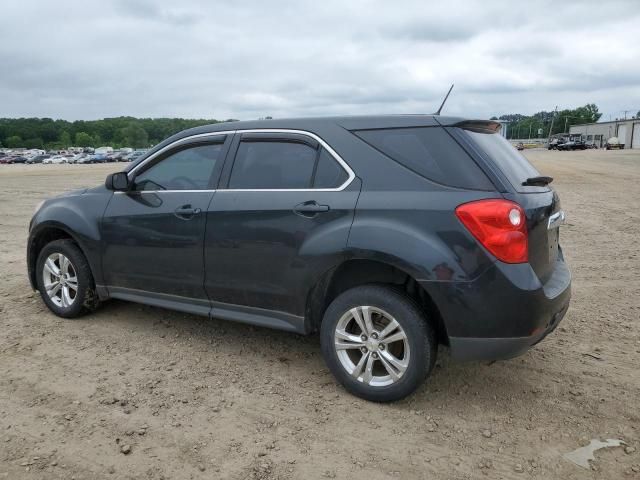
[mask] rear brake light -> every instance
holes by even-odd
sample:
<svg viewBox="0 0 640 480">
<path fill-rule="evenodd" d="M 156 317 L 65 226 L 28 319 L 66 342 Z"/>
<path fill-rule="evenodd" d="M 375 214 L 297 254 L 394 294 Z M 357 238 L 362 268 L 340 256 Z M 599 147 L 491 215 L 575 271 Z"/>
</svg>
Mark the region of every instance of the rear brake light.
<svg viewBox="0 0 640 480">
<path fill-rule="evenodd" d="M 456 216 L 480 243 L 494 256 L 505 263 L 524 263 L 528 261 L 528 233 L 523 209 L 516 203 L 501 199 L 488 199 L 462 204 L 456 208 Z"/>
</svg>

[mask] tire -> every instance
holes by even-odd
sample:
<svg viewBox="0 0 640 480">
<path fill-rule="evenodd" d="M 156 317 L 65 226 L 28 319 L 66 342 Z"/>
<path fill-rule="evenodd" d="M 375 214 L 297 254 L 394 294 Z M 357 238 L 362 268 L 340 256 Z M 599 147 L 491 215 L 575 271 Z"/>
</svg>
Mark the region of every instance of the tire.
<svg viewBox="0 0 640 480">
<path fill-rule="evenodd" d="M 69 239 L 62 239 L 50 242 L 41 250 L 36 263 L 36 280 L 38 289 L 44 302 L 51 311 L 58 316 L 65 318 L 74 318 L 94 310 L 99 306 L 99 300 L 95 288 L 95 283 L 88 263 L 84 255 L 75 242 Z M 63 282 L 64 286 L 58 288 L 53 298 L 47 293 L 47 286 L 45 282 L 49 282 L 49 289 L 61 282 L 56 282 L 56 273 L 64 275 L 65 269 L 63 257 L 69 260 L 69 265 L 66 269 L 67 276 Z M 49 263 L 45 266 L 50 258 L 54 264 Z M 68 295 L 64 296 L 65 288 Z M 71 281 L 75 278 L 76 282 Z"/>
<path fill-rule="evenodd" d="M 322 353 L 328 367 L 337 380 L 351 393 L 366 400 L 377 402 L 389 402 L 399 400 L 413 393 L 431 372 L 437 356 L 437 344 L 435 332 L 428 319 L 416 302 L 402 292 L 391 287 L 379 285 L 365 285 L 350 289 L 339 296 L 331 303 L 324 315 L 320 332 Z M 360 327 L 352 309 L 360 312 L 360 321 L 364 323 L 365 309 L 369 310 L 373 330 L 369 330 L 370 337 Z M 405 370 L 389 368 L 391 355 Z M 394 319 L 399 326 L 390 330 L 382 337 L 386 326 L 392 327 Z M 403 339 L 393 340 L 388 345 L 384 343 L 384 338 L 390 339 L 399 336 Z M 370 376 L 366 371 L 369 364 L 373 367 Z M 337 341 L 342 347 L 348 344 L 349 348 L 336 348 Z M 362 342 L 363 334 L 369 342 Z M 346 333 L 349 338 L 341 337 Z M 336 338 L 336 331 L 341 336 Z M 390 374 L 395 371 L 395 378 Z"/>
</svg>

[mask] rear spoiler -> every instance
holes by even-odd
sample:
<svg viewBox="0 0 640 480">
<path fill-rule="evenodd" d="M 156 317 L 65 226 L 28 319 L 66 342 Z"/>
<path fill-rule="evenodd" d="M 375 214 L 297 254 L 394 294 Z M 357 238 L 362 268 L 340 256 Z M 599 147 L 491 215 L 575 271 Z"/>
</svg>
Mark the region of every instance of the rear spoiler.
<svg viewBox="0 0 640 480">
<path fill-rule="evenodd" d="M 501 123 L 493 121 L 477 120 L 465 120 L 452 125 L 452 126 L 457 127 L 474 132 L 478 133 L 482 133 L 491 134 L 499 132 L 501 128 Z"/>
</svg>

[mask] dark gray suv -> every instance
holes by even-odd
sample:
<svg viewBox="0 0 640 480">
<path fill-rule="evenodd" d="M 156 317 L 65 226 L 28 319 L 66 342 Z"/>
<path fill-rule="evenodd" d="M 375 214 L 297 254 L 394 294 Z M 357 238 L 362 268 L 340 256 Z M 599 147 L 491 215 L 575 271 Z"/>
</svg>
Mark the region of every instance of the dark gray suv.
<svg viewBox="0 0 640 480">
<path fill-rule="evenodd" d="M 31 221 L 27 252 L 29 279 L 50 309 L 61 317 L 74 317 L 96 308 L 101 301 L 116 298 L 213 317 L 306 334 L 319 331 L 322 351 L 329 368 L 348 391 L 372 401 L 398 400 L 416 389 L 433 368 L 439 344 L 446 344 L 455 359 L 493 360 L 513 357 L 526 351 L 556 327 L 569 306 L 571 277 L 559 245 L 559 227 L 565 218 L 557 195 L 549 186 L 551 178 L 543 176 L 500 135 L 498 123 L 422 115 L 271 120 L 217 124 L 184 131 L 164 141 L 122 172 L 109 175 L 104 186 L 76 191 L 42 202 Z"/>
</svg>

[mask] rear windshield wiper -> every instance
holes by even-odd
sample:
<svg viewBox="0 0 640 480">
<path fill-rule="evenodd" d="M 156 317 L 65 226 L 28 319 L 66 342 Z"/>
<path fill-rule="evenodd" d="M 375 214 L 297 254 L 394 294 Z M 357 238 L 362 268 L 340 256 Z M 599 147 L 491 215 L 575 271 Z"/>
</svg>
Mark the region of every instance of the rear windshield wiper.
<svg viewBox="0 0 640 480">
<path fill-rule="evenodd" d="M 548 176 L 537 176 L 535 177 L 531 177 L 526 179 L 526 181 L 522 182 L 523 187 L 524 186 L 545 186 L 549 184 L 553 181 L 553 178 Z"/>
</svg>

